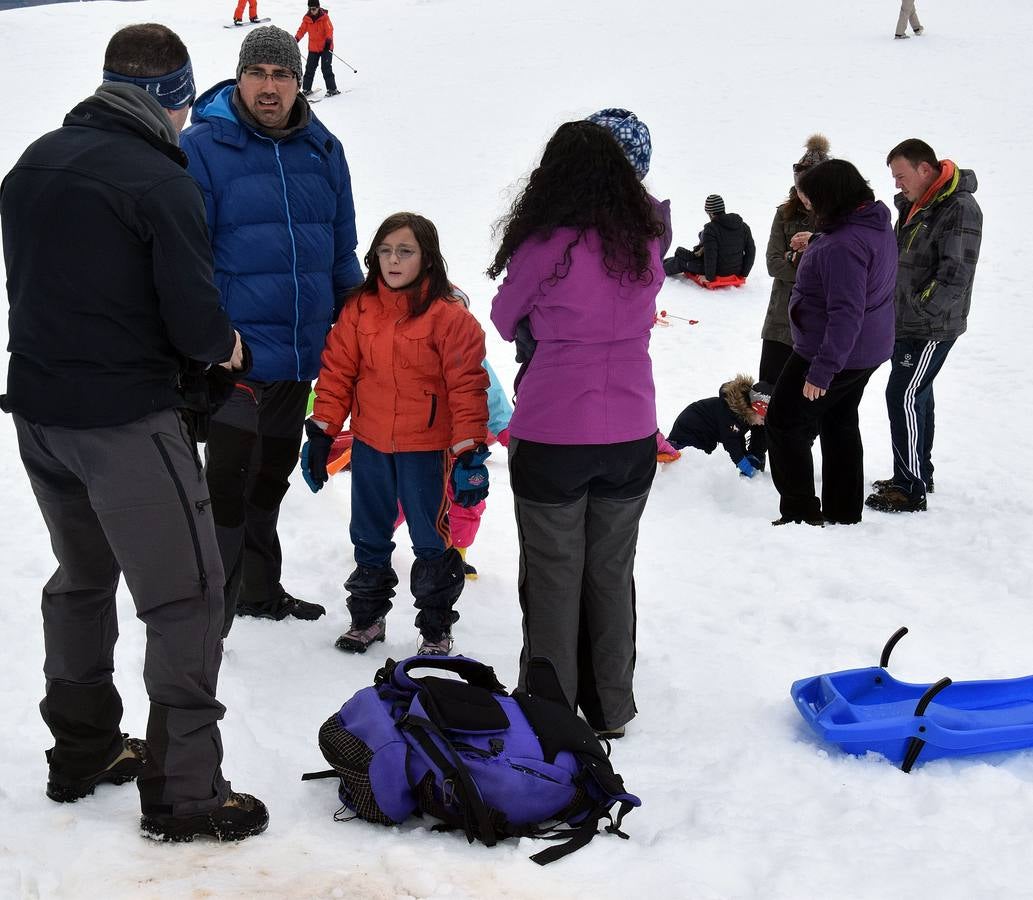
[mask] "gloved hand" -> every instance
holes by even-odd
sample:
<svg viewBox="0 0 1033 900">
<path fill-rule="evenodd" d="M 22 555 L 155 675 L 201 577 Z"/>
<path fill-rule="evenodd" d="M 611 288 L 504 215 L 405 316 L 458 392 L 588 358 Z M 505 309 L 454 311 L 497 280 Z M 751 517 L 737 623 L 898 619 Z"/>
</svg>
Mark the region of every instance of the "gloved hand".
<svg viewBox="0 0 1033 900">
<path fill-rule="evenodd" d="M 754 468 L 756 471 L 764 471 L 765 467 L 765 463 L 759 457 L 749 453 L 746 458 Z"/>
<path fill-rule="evenodd" d="M 326 39 L 324 46 L 324 52 L 332 52 L 333 48 L 333 44 L 332 39 Z"/>
<path fill-rule="evenodd" d="M 319 491 L 328 480 L 327 463 L 333 441 L 331 437 L 310 418 L 305 421 L 305 434 L 308 439 L 302 448 L 301 455 L 301 469 L 304 480 L 314 493 Z"/>
<path fill-rule="evenodd" d="M 751 478 L 756 474 L 757 470 L 748 457 L 744 457 L 737 463 L 737 467 L 742 475 Z"/>
<path fill-rule="evenodd" d="M 485 499 L 489 492 L 489 474 L 484 462 L 491 455 L 486 445 L 482 443 L 460 454 L 453 465 L 451 479 L 455 497 L 454 502 L 461 507 L 471 507 Z"/>
</svg>

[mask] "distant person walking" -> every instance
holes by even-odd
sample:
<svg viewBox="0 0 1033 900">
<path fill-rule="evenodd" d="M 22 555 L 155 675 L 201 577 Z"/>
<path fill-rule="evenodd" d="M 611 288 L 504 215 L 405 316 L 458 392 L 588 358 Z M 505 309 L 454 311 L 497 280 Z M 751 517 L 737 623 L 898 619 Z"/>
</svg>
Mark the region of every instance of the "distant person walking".
<svg viewBox="0 0 1033 900">
<path fill-rule="evenodd" d="M 909 23 L 915 35 L 919 36 L 924 33 L 924 29 L 918 17 L 915 7 L 915 0 L 902 0 L 895 33 L 895 39 L 907 39 L 906 29 Z"/>
<path fill-rule="evenodd" d="M 308 51 L 301 92 L 306 96 L 313 94 L 313 84 L 316 67 L 320 65 L 326 88 L 327 97 L 340 94 L 332 68 L 333 48 L 333 26 L 327 10 L 320 7 L 319 2 L 309 2 L 308 8 L 294 39 L 299 42 L 307 33 L 309 38 Z"/>
</svg>

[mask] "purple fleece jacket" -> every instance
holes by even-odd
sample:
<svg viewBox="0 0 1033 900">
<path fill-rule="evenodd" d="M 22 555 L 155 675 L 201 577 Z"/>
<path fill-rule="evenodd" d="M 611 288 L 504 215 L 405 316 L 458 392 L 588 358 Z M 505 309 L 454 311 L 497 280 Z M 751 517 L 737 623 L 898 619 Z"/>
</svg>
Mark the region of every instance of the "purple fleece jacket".
<svg viewBox="0 0 1033 900">
<path fill-rule="evenodd" d="M 506 277 L 493 301 L 491 319 L 504 340 L 514 340 L 517 323 L 527 316 L 538 346 L 520 384 L 510 430 L 514 437 L 550 444 L 609 444 L 645 438 L 656 431 L 655 392 L 648 346 L 655 313 L 655 298 L 664 280 L 659 241 L 651 242 L 651 268 L 644 280 L 634 281 L 627 274 L 619 279 L 608 274 L 602 262 L 601 242 L 596 231 L 588 231 L 578 241 L 576 229 L 559 227 L 548 237 L 527 238 L 517 249 L 508 264 Z M 569 264 L 563 264 L 569 246 Z"/>
<path fill-rule="evenodd" d="M 890 358 L 894 342 L 895 324 L 894 294 L 897 264 L 897 248 L 888 208 L 880 201 L 866 203 L 850 214 L 836 227 L 813 239 L 800 261 L 789 305 L 790 322 L 794 351 L 811 362 L 806 381 L 820 388 L 828 388 L 833 376 L 842 370 L 875 367 Z"/>
</svg>

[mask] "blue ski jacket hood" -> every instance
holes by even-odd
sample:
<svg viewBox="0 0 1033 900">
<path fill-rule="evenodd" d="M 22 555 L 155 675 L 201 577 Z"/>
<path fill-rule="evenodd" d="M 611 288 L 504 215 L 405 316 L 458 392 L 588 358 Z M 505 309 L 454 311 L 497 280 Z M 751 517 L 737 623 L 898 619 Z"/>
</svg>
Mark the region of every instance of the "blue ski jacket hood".
<svg viewBox="0 0 1033 900">
<path fill-rule="evenodd" d="M 251 349 L 254 362 L 250 377 L 263 381 L 315 379 L 325 338 L 348 290 L 362 281 L 362 273 L 356 254 L 357 236 L 349 170 L 341 142 L 312 114 L 307 125 L 276 141 L 239 119 L 231 101 L 236 82 L 228 79 L 204 92 L 195 103 L 191 126 L 181 134 L 181 145 L 189 160 L 188 170 L 202 188 L 215 263 L 215 279 L 224 309 Z"/>
</svg>

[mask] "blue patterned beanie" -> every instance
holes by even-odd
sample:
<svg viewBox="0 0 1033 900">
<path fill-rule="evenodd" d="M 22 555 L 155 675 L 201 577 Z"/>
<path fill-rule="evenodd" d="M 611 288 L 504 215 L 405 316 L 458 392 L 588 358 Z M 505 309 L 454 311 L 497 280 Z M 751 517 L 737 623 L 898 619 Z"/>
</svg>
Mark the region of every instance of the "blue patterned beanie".
<svg viewBox="0 0 1033 900">
<path fill-rule="evenodd" d="M 648 127 L 629 110 L 618 108 L 607 108 L 589 115 L 586 120 L 607 128 L 614 135 L 639 178 L 644 178 L 649 170 L 651 155 L 651 139 Z"/>
</svg>

